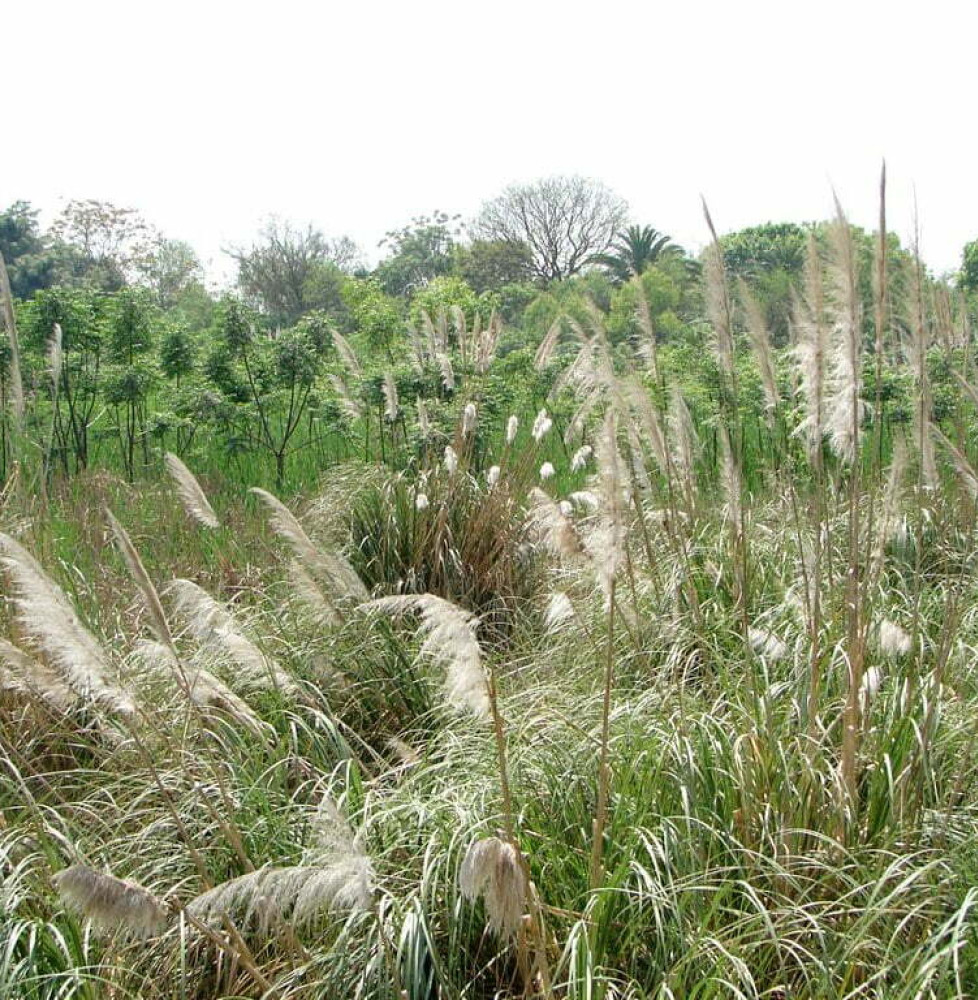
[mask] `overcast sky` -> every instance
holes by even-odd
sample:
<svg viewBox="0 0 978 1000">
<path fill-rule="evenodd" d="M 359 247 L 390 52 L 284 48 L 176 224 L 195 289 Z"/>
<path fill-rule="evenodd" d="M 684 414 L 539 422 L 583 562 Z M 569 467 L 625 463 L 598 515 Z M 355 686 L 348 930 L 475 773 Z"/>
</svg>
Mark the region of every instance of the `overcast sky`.
<svg viewBox="0 0 978 1000">
<path fill-rule="evenodd" d="M 829 215 L 833 185 L 853 221 L 872 228 L 880 160 L 889 163 L 891 228 L 908 237 L 916 188 L 924 258 L 938 271 L 957 267 L 963 243 L 978 236 L 974 74 L 978 4 L 940 0 L 905 5 L 847 0 L 636 3 L 514 2 L 262 2 L 7 2 L 0 9 L 0 51 L 6 124 L 0 144 L 0 207 L 22 197 L 43 209 L 45 223 L 71 197 L 104 199 L 138 208 L 168 235 L 190 241 L 216 274 L 228 270 L 220 248 L 249 240 L 269 213 L 355 238 L 372 260 L 384 231 L 436 208 L 469 216 L 506 184 L 559 172 L 598 177 L 628 200 L 634 220 L 653 225 L 695 250 L 705 241 L 699 198 L 704 193 L 720 231 L 770 220 L 808 220 Z"/>
</svg>

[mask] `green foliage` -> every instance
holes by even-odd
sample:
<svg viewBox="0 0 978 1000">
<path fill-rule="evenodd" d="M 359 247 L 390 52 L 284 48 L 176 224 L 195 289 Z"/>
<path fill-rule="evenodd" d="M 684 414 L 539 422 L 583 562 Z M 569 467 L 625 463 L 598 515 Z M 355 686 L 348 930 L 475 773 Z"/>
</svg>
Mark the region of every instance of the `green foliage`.
<svg viewBox="0 0 978 1000">
<path fill-rule="evenodd" d="M 609 252 L 595 256 L 591 262 L 606 268 L 613 281 L 619 284 L 626 282 L 635 274 L 640 274 L 666 256 L 681 257 L 685 256 L 682 248 L 672 242 L 670 237 L 649 226 L 632 225 L 619 235 Z"/>
<path fill-rule="evenodd" d="M 683 328 L 676 311 L 680 305 L 681 293 L 674 280 L 666 273 L 655 267 L 649 267 L 642 272 L 640 279 L 658 339 L 668 339 L 677 335 Z M 612 295 L 607 323 L 607 330 L 613 342 L 628 341 L 637 347 L 640 339 L 640 332 L 637 318 L 638 294 L 632 283 L 625 283 L 616 288 Z"/>
<path fill-rule="evenodd" d="M 978 292 L 978 239 L 965 244 L 962 254 L 962 265 L 958 280 L 959 287 L 968 292 Z"/>
<path fill-rule="evenodd" d="M 435 210 L 432 214 L 415 217 L 409 224 L 401 228 L 388 231 L 380 245 L 388 248 L 389 254 L 376 268 L 375 275 L 386 293 L 393 295 L 408 295 L 440 276 L 448 275 L 453 270 L 455 249 L 460 230 L 459 223 L 460 217 Z"/>
<path fill-rule="evenodd" d="M 456 247 L 456 268 L 460 277 L 476 292 L 498 291 L 505 286 L 516 285 L 529 281 L 532 275 L 532 253 L 526 244 L 506 241 L 473 239 L 469 244 Z"/>
<path fill-rule="evenodd" d="M 399 333 L 401 326 L 401 310 L 399 304 L 385 292 L 381 281 L 377 278 L 353 279 L 346 280 L 342 289 L 343 301 L 350 315 L 353 326 L 372 349 L 390 351 Z"/>
<path fill-rule="evenodd" d="M 772 271 L 785 271 L 792 275 L 800 274 L 804 264 L 809 228 L 792 223 L 767 223 L 723 235 L 720 240 L 725 266 L 732 275 L 750 278 Z"/>
<path fill-rule="evenodd" d="M 463 279 L 456 277 L 439 277 L 417 291 L 411 298 L 411 321 L 419 326 L 422 310 L 433 318 L 443 311 L 447 313 L 454 307 L 460 308 L 470 322 L 477 312 L 481 315 L 483 323 L 487 322 L 492 311 L 495 297 L 490 293 L 477 294 Z"/>
</svg>

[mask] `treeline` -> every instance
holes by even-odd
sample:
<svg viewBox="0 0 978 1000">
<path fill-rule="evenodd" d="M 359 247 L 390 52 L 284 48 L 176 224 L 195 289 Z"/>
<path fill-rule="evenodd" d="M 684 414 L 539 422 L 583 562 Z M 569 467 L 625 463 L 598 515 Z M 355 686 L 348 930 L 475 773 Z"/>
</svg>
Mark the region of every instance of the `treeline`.
<svg viewBox="0 0 978 1000">
<path fill-rule="evenodd" d="M 479 399 L 483 434 L 492 434 L 509 412 L 534 411 L 548 399 L 549 377 L 533 361 L 546 337 L 585 327 L 596 308 L 613 348 L 632 351 L 651 326 L 662 357 L 662 377 L 682 384 L 692 404 L 710 412 L 719 381 L 710 350 L 699 261 L 652 226 L 630 224 L 625 202 L 597 182 L 559 177 L 505 190 L 468 223 L 440 211 L 387 233 L 384 258 L 371 272 L 352 240 L 272 220 L 251 246 L 229 249 L 237 268 L 236 288 L 217 296 L 207 289 L 203 267 L 190 246 L 156 232 L 136 211 L 96 201 L 70 202 L 46 232 L 29 204 L 18 201 L 0 215 L 0 245 L 11 289 L 0 370 L 3 415 L 0 470 L 6 478 L 14 460 L 35 468 L 44 481 L 98 464 L 117 468 L 131 480 L 168 450 L 201 456 L 204 466 L 238 465 L 251 480 L 273 477 L 278 487 L 296 469 L 304 475 L 350 455 L 407 461 L 447 433 L 467 399 Z M 737 296 L 737 331 L 746 363 L 741 404 L 759 420 L 765 408 L 764 390 L 748 348 L 759 324 L 775 348 L 788 346 L 809 243 L 825 244 L 825 225 L 760 225 L 721 237 L 720 247 Z M 928 280 L 928 305 L 937 341 L 968 342 L 966 297 L 978 282 L 971 243 L 955 288 Z M 872 336 L 873 238 L 855 230 L 867 338 Z M 914 273 L 915 258 L 890 236 L 888 270 L 894 302 Z M 900 420 L 904 373 L 896 352 L 880 397 Z M 935 372 L 935 408 L 941 413 L 941 372 Z M 23 417 L 14 412 L 18 391 L 27 399 Z"/>
</svg>

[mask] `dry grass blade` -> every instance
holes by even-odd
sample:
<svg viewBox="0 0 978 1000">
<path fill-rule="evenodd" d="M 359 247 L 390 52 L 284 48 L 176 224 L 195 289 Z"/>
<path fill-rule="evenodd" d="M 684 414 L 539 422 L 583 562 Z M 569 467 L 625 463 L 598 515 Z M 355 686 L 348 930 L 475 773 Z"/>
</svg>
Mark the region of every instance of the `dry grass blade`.
<svg viewBox="0 0 978 1000">
<path fill-rule="evenodd" d="M 978 501 L 978 474 L 966 457 L 935 425 L 931 424 L 930 429 L 934 437 L 950 455 L 953 464 L 961 482 L 974 501 Z"/>
<path fill-rule="evenodd" d="M 167 452 L 164 459 L 167 470 L 174 482 L 185 510 L 190 517 L 207 528 L 218 528 L 221 524 L 197 479 L 185 464 L 174 454 Z"/>
<path fill-rule="evenodd" d="M 64 903 L 105 931 L 120 930 L 135 937 L 155 937 L 166 931 L 167 913 L 164 903 L 148 890 L 136 883 L 98 872 L 82 864 L 76 864 L 55 874 L 52 881 Z"/>
</svg>

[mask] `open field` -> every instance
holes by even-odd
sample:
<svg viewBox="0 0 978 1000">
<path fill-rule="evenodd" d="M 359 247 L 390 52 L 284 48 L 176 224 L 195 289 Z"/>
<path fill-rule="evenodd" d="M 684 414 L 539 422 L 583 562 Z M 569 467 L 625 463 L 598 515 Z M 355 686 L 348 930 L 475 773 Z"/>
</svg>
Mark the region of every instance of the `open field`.
<svg viewBox="0 0 978 1000">
<path fill-rule="evenodd" d="M 784 287 L 735 274 L 730 246 L 717 239 L 696 263 L 675 254 L 622 281 L 586 275 L 539 290 L 522 305 L 443 283 L 371 327 L 390 301 L 366 281 L 347 294 L 346 331 L 320 313 L 279 330 L 229 296 L 190 332 L 131 290 L 45 289 L 7 309 L 24 342 L 5 355 L 0 570 L 0 996 L 22 998 L 491 998 L 951 998 L 978 995 L 978 563 L 974 302 L 926 272 L 915 252 L 850 227 L 842 212 L 810 231 Z"/>
</svg>

